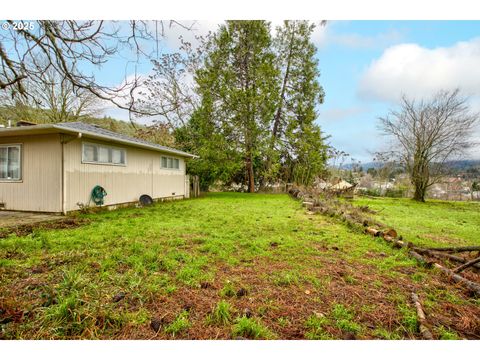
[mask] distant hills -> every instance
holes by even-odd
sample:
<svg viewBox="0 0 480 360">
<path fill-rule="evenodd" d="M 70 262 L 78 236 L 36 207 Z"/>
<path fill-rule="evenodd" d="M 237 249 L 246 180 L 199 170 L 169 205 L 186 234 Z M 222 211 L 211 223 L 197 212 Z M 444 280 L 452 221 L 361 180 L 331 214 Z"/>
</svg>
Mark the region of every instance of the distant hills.
<svg viewBox="0 0 480 360">
<path fill-rule="evenodd" d="M 49 110 L 45 110 L 29 108 L 22 111 L 16 111 L 12 107 L 0 106 L 0 125 L 8 126 L 7 125 L 10 119 L 13 127 L 20 120 L 32 122 L 39 124 L 44 124 L 53 122 L 49 118 L 48 114 Z M 130 136 L 136 136 L 136 131 L 130 122 L 118 120 L 107 116 L 102 117 L 88 116 L 77 116 L 68 121 L 79 121 L 90 124 L 97 125 L 103 128 Z M 137 128 L 142 129 L 145 127 L 139 124 L 138 123 Z"/>
<path fill-rule="evenodd" d="M 470 160 L 465 159 L 463 160 L 454 160 L 446 162 L 446 164 L 449 168 L 453 170 L 463 172 L 461 171 L 466 171 L 470 169 L 480 168 L 480 159 Z M 355 165 L 356 166 L 360 165 L 363 169 L 365 171 L 371 168 L 377 169 L 383 166 L 383 162 L 369 162 L 365 163 L 361 163 L 359 164 L 355 163 L 351 163 L 343 165 L 341 169 L 349 170 L 353 169 Z"/>
</svg>

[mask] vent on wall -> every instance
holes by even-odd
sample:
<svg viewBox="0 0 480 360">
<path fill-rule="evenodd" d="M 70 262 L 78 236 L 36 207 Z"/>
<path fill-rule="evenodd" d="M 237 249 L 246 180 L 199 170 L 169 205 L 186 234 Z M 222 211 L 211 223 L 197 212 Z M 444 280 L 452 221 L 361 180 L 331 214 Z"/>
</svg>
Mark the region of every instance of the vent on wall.
<svg viewBox="0 0 480 360">
<path fill-rule="evenodd" d="M 5 209 L 5 203 L 1 202 L 0 203 L 0 209 Z"/>
</svg>

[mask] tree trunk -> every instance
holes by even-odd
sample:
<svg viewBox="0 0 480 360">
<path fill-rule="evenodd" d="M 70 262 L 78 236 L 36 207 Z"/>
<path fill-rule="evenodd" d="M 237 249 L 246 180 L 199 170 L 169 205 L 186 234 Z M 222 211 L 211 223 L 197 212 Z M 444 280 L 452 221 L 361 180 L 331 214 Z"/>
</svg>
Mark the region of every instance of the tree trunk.
<svg viewBox="0 0 480 360">
<path fill-rule="evenodd" d="M 252 193 L 255 192 L 254 174 L 253 163 L 251 157 L 249 156 L 246 163 L 248 176 L 248 192 Z"/>
<path fill-rule="evenodd" d="M 425 190 L 421 184 L 415 184 L 414 200 L 421 202 L 425 202 Z"/>
</svg>

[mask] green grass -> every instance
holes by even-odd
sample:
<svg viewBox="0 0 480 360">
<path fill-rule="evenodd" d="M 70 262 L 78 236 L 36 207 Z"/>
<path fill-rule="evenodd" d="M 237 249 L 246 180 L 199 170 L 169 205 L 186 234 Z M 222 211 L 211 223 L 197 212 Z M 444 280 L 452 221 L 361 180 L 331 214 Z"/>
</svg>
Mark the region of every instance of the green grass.
<svg viewBox="0 0 480 360">
<path fill-rule="evenodd" d="M 348 309 L 342 304 L 335 304 L 331 311 L 331 316 L 335 321 L 337 327 L 344 332 L 352 333 L 356 335 L 361 332 L 361 326 L 354 321 L 354 314 L 352 310 Z"/>
<path fill-rule="evenodd" d="M 312 315 L 305 321 L 305 326 L 307 329 L 305 336 L 307 339 L 314 340 L 329 340 L 333 337 L 325 330 L 325 326 L 329 321 L 324 317 L 320 317 L 316 315 Z"/>
<path fill-rule="evenodd" d="M 384 242 L 354 231 L 334 219 L 318 215 L 308 215 L 300 203 L 285 195 L 214 193 L 198 199 L 159 203 L 147 208 L 127 208 L 114 211 L 77 215 L 91 221 L 77 228 L 38 230 L 27 236 L 12 235 L 0 240 L 0 307 L 5 315 L 15 319 L 0 325 L 0 337 L 8 339 L 42 339 L 217 338 L 279 338 L 338 339 L 351 332 L 358 338 L 418 338 L 413 309 L 409 301 L 411 288 L 422 285 L 425 309 L 432 314 L 451 308 L 451 321 L 446 326 L 434 322 L 438 337 L 466 337 L 454 315 L 478 308 L 478 301 L 470 299 L 436 273 L 418 266 L 404 250 L 394 249 Z M 471 229 L 479 220 L 471 216 L 471 205 L 467 204 L 465 228 Z M 158 333 L 149 326 L 153 318 L 169 319 Z M 454 228 L 460 242 L 472 244 L 473 234 L 463 238 L 459 228 Z M 386 206 L 369 199 L 359 199 L 376 208 Z M 126 296 L 116 303 L 111 299 L 122 291 Z M 388 323 L 378 322 L 372 327 L 372 319 L 388 319 Z M 325 314 L 325 318 L 312 316 L 312 312 Z M 402 199 L 398 206 L 412 204 Z M 410 205 L 430 207 L 429 203 Z M 399 221 L 408 221 L 405 213 Z M 389 213 L 385 209 L 378 217 Z"/>
<path fill-rule="evenodd" d="M 275 337 L 275 336 L 269 329 L 264 326 L 257 320 L 252 318 L 243 317 L 237 318 L 232 330 L 232 338 L 241 337 L 249 339 L 271 339 Z"/>
<path fill-rule="evenodd" d="M 232 320 L 232 312 L 233 310 L 231 305 L 227 302 L 223 300 L 218 303 L 217 304 L 213 310 L 211 315 L 207 318 L 207 323 L 211 324 L 226 325 L 230 324 Z"/>
<path fill-rule="evenodd" d="M 189 314 L 188 312 L 184 310 L 180 313 L 177 316 L 173 322 L 167 325 L 165 329 L 165 333 L 170 334 L 174 337 L 180 334 L 186 330 L 190 327 Z"/>
<path fill-rule="evenodd" d="M 354 201 L 355 205 L 363 206 L 367 205 L 378 212 L 375 216 L 379 221 L 395 228 L 399 234 L 403 235 L 407 240 L 419 245 L 431 247 L 473 245 L 478 245 L 479 241 L 478 234 L 480 227 L 480 202 L 472 202 L 428 200 L 424 203 L 417 202 L 410 199 L 400 198 L 375 198 L 357 197 Z"/>
<path fill-rule="evenodd" d="M 228 281 L 220 291 L 220 296 L 225 297 L 232 297 L 236 295 L 235 287 L 234 286 L 231 282 Z"/>
</svg>

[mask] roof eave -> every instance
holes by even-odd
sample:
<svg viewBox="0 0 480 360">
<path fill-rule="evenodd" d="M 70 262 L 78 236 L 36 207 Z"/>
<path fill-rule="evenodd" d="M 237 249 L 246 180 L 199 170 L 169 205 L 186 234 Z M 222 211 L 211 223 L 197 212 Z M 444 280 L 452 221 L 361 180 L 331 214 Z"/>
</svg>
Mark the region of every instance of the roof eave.
<svg viewBox="0 0 480 360">
<path fill-rule="evenodd" d="M 89 131 L 70 129 L 65 127 L 57 126 L 53 125 L 54 128 L 60 131 L 65 132 L 77 134 L 80 133 L 99 140 L 106 140 L 114 142 L 132 146 L 151 150 L 163 153 L 172 154 L 179 156 L 187 158 L 200 158 L 196 155 L 190 154 L 185 152 L 173 149 L 160 149 L 154 146 L 151 146 L 147 144 L 143 144 L 131 141 L 125 139 L 121 139 L 109 136 L 97 134 Z"/>
<path fill-rule="evenodd" d="M 39 124 L 39 125 L 19 127 L 4 128 L 0 129 L 0 136 L 3 134 L 11 136 L 36 135 L 58 132 L 63 133 L 78 134 L 80 133 L 99 140 L 106 140 L 114 142 L 155 151 L 162 153 L 172 154 L 186 158 L 199 158 L 199 156 L 187 153 L 179 150 L 171 149 L 161 149 L 147 144 L 143 144 L 123 139 L 120 139 L 105 135 L 101 135 L 88 131 L 81 130 L 58 126 L 55 124 Z"/>
</svg>

